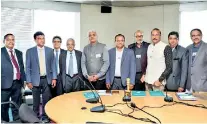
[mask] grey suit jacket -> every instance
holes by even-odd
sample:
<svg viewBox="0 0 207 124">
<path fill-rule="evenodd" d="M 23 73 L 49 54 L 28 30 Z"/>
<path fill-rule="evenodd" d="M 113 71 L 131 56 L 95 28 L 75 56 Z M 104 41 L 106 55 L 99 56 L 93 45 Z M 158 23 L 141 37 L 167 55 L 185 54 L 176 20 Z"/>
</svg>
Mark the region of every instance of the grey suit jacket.
<svg viewBox="0 0 207 124">
<path fill-rule="evenodd" d="M 121 77 L 123 86 L 126 86 L 126 78 L 130 78 L 130 83 L 134 85 L 135 83 L 136 67 L 135 57 L 134 52 L 130 49 L 126 48 L 125 47 L 122 55 L 121 66 Z M 106 74 L 106 83 L 111 83 L 112 85 L 114 78 L 115 74 L 116 58 L 116 48 L 113 48 L 109 50 L 109 57 L 110 65 L 108 70 Z"/>
<path fill-rule="evenodd" d="M 168 90 L 178 90 L 179 87 L 185 88 L 185 87 L 187 80 L 188 63 L 188 53 L 187 49 L 179 45 L 176 45 L 178 46 L 174 49 L 173 54 L 173 70 L 171 74 L 169 76 L 166 81 L 167 82 L 166 86 Z"/>
<path fill-rule="evenodd" d="M 40 77 L 39 60 L 38 55 L 37 46 L 36 46 L 27 50 L 26 55 L 26 81 L 33 84 L 33 86 L 39 86 L 40 82 Z M 51 84 L 52 80 L 53 79 L 57 79 L 57 75 L 56 68 L 55 59 L 53 51 L 53 49 L 45 46 L 45 54 L 46 68 L 47 78 L 48 84 Z"/>
<path fill-rule="evenodd" d="M 2 48 L 1 49 L 1 65 L 2 63 L 1 70 L 1 89 L 6 89 L 11 88 L 11 87 L 13 83 L 13 74 L 14 72 L 12 62 L 7 51 L 5 47 L 4 47 Z M 15 50 L 15 51 L 17 59 L 18 62 L 21 75 L 21 78 L 20 79 L 22 83 L 22 87 L 25 80 L 25 75 L 24 66 L 22 52 L 16 49 Z"/>
<path fill-rule="evenodd" d="M 187 87 L 186 87 L 189 91 L 191 88 L 195 91 L 203 91 L 207 92 L 207 43 L 201 41 L 201 45 L 198 51 L 194 60 L 193 62 L 192 59 L 192 50 L 193 44 L 187 47 L 187 48 L 189 51 L 189 63 L 188 74 Z"/>
<path fill-rule="evenodd" d="M 68 69 L 66 67 L 67 51 L 64 51 L 63 55 L 62 53 L 61 55 L 59 60 L 60 60 L 59 66 L 60 64 L 60 73 L 63 85 L 63 87 L 65 87 L 66 81 L 66 71 L 68 71 Z M 80 78 L 83 78 L 81 66 L 81 62 L 82 52 L 77 50 L 75 50 L 75 53 L 77 62 L 78 74 Z"/>
</svg>

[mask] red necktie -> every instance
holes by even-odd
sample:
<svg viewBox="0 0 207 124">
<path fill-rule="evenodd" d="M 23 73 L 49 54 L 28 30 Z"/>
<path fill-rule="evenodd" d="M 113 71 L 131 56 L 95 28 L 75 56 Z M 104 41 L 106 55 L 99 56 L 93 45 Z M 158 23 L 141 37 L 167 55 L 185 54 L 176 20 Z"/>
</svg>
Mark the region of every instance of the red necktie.
<svg viewBox="0 0 207 124">
<path fill-rule="evenodd" d="M 17 71 L 16 76 L 19 81 L 20 79 L 20 70 L 16 59 L 13 53 L 13 50 L 10 50 L 12 63 L 13 63 Z"/>
</svg>

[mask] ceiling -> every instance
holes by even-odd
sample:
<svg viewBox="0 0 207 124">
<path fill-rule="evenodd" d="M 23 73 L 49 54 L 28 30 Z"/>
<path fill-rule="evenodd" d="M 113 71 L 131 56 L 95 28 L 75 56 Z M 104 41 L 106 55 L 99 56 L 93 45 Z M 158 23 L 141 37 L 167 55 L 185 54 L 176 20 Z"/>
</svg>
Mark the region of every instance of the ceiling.
<svg viewBox="0 0 207 124">
<path fill-rule="evenodd" d="M 82 3 L 86 4 L 101 5 L 109 6 L 124 7 L 135 7 L 152 6 L 158 5 L 175 4 L 191 3 L 196 2 L 202 2 L 207 1 L 207 0 L 202 0 L 204 1 L 198 0 L 181 0 L 183 1 L 179 0 L 177 0 L 171 1 L 173 0 L 157 1 L 147 1 L 149 0 L 137 1 L 117 0 L 109 0 L 103 1 L 87 0 L 52 0 L 55 1 L 65 2 L 76 3 Z"/>
</svg>

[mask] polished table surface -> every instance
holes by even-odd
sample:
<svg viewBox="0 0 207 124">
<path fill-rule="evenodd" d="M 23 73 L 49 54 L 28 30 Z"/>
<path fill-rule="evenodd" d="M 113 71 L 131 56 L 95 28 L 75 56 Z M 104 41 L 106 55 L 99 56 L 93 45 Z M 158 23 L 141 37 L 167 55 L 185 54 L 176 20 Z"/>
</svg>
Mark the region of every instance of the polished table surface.
<svg viewBox="0 0 207 124">
<path fill-rule="evenodd" d="M 83 123 L 91 121 L 94 122 L 119 123 L 143 123 L 142 121 L 136 120 L 113 113 L 108 112 L 100 113 L 94 113 L 90 112 L 90 108 L 100 105 L 99 103 L 93 104 L 85 102 L 86 98 L 83 96 L 83 92 L 74 92 L 55 97 L 48 102 L 45 107 L 45 110 L 50 119 L 57 123 Z M 143 109 L 161 120 L 162 123 L 207 123 L 207 109 L 197 108 L 183 105 L 179 104 L 176 104 L 172 106 L 167 106 L 160 108 L 145 108 Z M 164 102 L 164 97 L 153 97 L 149 95 L 149 92 L 146 92 L 146 97 L 132 97 L 132 102 L 136 103 L 136 105 L 140 108 L 144 106 L 160 106 L 166 104 L 173 104 Z M 111 96 L 101 96 L 103 103 L 107 106 L 113 105 L 116 103 L 124 103 L 122 100 L 124 93 L 123 91 L 119 91 L 119 93 Z M 125 114 L 129 114 L 132 110 L 125 105 L 117 105 L 114 107 L 106 107 L 106 109 L 119 109 Z M 135 111 L 132 115 L 139 118 L 148 118 L 152 120 L 157 122 L 155 119 L 141 111 Z M 195 104 L 202 104 L 207 106 L 207 100 L 199 100 L 197 101 L 185 101 L 186 103 Z M 171 97 L 172 95 L 174 100 L 179 101 L 178 100 L 174 93 L 168 93 Z M 85 107 L 88 109 L 82 110 L 81 108 Z"/>
</svg>

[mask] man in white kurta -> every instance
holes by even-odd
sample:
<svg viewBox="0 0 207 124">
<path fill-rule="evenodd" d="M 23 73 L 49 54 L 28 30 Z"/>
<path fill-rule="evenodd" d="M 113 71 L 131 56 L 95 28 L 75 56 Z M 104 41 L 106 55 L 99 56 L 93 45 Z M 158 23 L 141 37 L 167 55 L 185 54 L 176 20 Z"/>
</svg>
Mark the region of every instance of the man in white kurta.
<svg viewBox="0 0 207 124">
<path fill-rule="evenodd" d="M 161 41 L 161 31 L 158 29 L 156 28 L 152 30 L 151 34 L 152 44 L 149 45 L 147 53 L 147 67 L 145 79 L 146 85 L 146 90 L 164 90 L 166 82 L 166 78 L 171 74 L 172 70 L 172 50 L 170 46 Z"/>
</svg>

